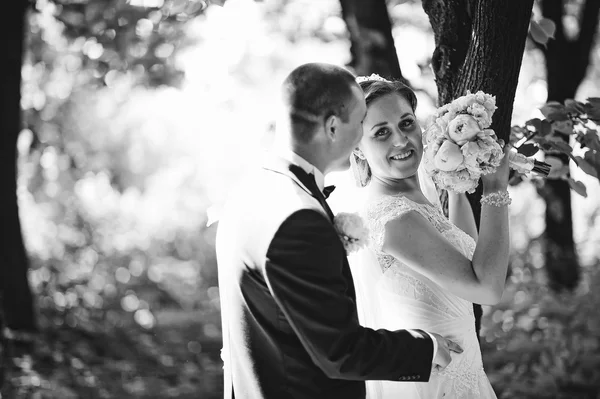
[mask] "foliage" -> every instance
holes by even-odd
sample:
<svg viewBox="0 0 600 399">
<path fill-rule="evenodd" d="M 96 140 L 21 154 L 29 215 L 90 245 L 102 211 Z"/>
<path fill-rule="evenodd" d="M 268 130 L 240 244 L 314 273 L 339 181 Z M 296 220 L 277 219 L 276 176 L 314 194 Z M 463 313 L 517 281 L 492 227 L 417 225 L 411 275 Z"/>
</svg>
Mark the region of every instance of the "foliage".
<svg viewBox="0 0 600 399">
<path fill-rule="evenodd" d="M 23 129 L 18 140 L 19 160 L 18 191 L 21 221 L 31 262 L 30 280 L 36 298 L 41 334 L 32 341 L 24 335 L 8 336 L 6 352 L 10 360 L 2 395 L 12 398 L 47 397 L 188 397 L 219 392 L 220 384 L 209 376 L 218 376 L 219 322 L 213 229 L 204 228 L 208 203 L 204 182 L 206 168 L 191 160 L 203 153 L 189 116 L 194 116 L 180 92 L 167 88 L 151 91 L 141 87 L 177 83 L 179 73 L 174 56 L 190 42 L 185 21 L 169 17 L 159 9 L 140 9 L 116 1 L 113 8 L 97 8 L 105 2 L 87 2 L 91 9 L 112 15 L 101 30 L 93 20 L 81 20 L 68 13 L 74 8 L 83 12 L 82 3 L 62 5 L 38 0 L 35 11 L 28 15 L 27 51 L 22 70 Z M 118 27 L 120 19 L 127 17 L 137 18 L 137 25 L 154 25 L 148 32 L 136 28 L 136 24 Z M 106 40 L 112 29 L 125 36 L 123 42 Z M 150 48 L 145 54 L 129 50 L 137 46 Z M 160 51 L 162 44 L 170 46 L 170 55 Z M 159 14 L 164 15 L 159 23 L 150 21 Z M 73 20 L 81 24 L 77 30 Z"/>
<path fill-rule="evenodd" d="M 53 18 L 60 27 L 61 37 L 73 43 L 73 48 L 77 49 L 83 68 L 93 72 L 91 77 L 104 84 L 109 84 L 115 75 L 115 71 L 122 72 L 133 71 L 140 82 L 153 86 L 178 83 L 182 76 L 174 62 L 174 54 L 183 47 L 193 44 L 183 32 L 186 24 L 204 12 L 211 2 L 203 0 L 86 0 L 81 1 L 59 0 L 36 0 L 35 10 L 48 18 Z"/>
<path fill-rule="evenodd" d="M 552 155 L 561 153 L 567 155 L 584 172 L 596 178 L 600 178 L 600 98 L 588 98 L 586 102 L 581 102 L 569 99 L 562 104 L 557 102 L 549 102 L 540 109 L 545 118 L 534 118 L 525 122 L 524 126 L 513 126 L 511 133 L 511 143 L 517 147 L 519 152 L 526 156 L 532 156 L 541 151 L 545 156 L 545 161 L 553 167 L 548 178 L 567 180 L 573 191 L 583 196 L 587 196 L 586 186 L 580 181 L 574 180 L 569 174 L 569 165 L 563 163 L 561 159 Z M 562 139 L 563 136 L 574 137 L 573 141 L 578 144 L 578 148 L 574 148 Z M 518 178 L 513 183 L 519 183 L 522 179 Z"/>
<path fill-rule="evenodd" d="M 600 294 L 595 288 L 600 282 L 600 265 L 596 263 L 585 268 L 579 288 L 573 293 L 556 294 L 549 289 L 545 280 L 540 242 L 534 240 L 524 249 L 513 253 L 511 263 L 512 272 L 502 303 L 488 310 L 482 322 L 482 349 L 486 371 L 499 398 L 539 399 L 544 398 L 595 398 L 600 392 L 600 319 L 596 310 L 600 304 Z"/>
<path fill-rule="evenodd" d="M 219 347 L 218 293 L 214 252 L 214 228 L 205 228 L 207 202 L 202 183 L 203 175 L 189 159 L 197 154 L 195 142 L 167 115 L 174 112 L 165 103 L 181 103 L 181 98 L 167 89 L 150 94 L 147 90 L 128 87 L 128 101 L 119 101 L 120 92 L 111 88 L 92 92 L 80 88 L 61 105 L 56 117 L 42 125 L 44 129 L 54 129 L 61 134 L 35 148 L 28 146 L 33 134 L 21 133 L 19 195 L 21 219 L 32 264 L 30 280 L 38 304 L 41 336 L 36 338 L 36 351 L 21 351 L 16 340 L 9 353 L 14 360 L 5 392 L 7 397 L 27 397 L 37 391 L 47 397 L 154 397 L 194 395 L 219 391 L 221 385 L 210 379 L 199 379 L 200 374 L 219 376 Z"/>
</svg>

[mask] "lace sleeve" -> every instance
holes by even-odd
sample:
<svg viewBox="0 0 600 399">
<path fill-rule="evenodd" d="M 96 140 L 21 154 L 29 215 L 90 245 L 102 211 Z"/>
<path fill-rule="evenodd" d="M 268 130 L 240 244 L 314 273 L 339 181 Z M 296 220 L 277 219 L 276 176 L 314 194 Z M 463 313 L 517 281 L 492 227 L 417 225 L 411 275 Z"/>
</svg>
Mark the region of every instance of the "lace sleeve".
<svg viewBox="0 0 600 399">
<path fill-rule="evenodd" d="M 376 250 L 381 251 L 384 240 L 385 227 L 388 222 L 414 209 L 411 205 L 401 197 L 386 196 L 368 205 L 366 209 L 366 215 L 370 231 L 370 236 L 372 244 Z"/>
</svg>

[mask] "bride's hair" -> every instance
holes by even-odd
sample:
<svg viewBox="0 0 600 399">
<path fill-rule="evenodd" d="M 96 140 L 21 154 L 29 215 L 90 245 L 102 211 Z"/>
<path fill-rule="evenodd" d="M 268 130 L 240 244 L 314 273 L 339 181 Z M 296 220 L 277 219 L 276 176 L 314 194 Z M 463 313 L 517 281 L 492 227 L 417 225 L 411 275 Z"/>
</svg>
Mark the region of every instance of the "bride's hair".
<svg viewBox="0 0 600 399">
<path fill-rule="evenodd" d="M 417 105 L 417 99 L 413 90 L 403 83 L 399 81 L 377 80 L 365 80 L 358 83 L 364 93 L 367 106 L 374 101 L 381 97 L 391 93 L 395 93 L 400 95 L 408 101 L 414 113 Z"/>
<path fill-rule="evenodd" d="M 374 79 L 359 79 L 358 83 L 362 90 L 363 90 L 367 107 L 373 102 L 379 98 L 392 93 L 396 93 L 406 99 L 414 112 L 417 105 L 417 99 L 413 90 L 405 84 L 399 81 L 391 81 L 378 77 Z M 358 153 L 354 152 L 351 157 L 351 164 L 356 184 L 361 187 L 365 187 L 370 182 L 372 174 L 369 166 L 367 160 Z"/>
</svg>

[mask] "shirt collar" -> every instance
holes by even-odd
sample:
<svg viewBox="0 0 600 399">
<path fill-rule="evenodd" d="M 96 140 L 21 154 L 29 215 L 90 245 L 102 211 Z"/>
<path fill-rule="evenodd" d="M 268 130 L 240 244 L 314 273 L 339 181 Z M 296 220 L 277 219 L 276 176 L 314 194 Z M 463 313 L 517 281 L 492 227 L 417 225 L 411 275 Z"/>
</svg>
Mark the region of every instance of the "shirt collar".
<svg viewBox="0 0 600 399">
<path fill-rule="evenodd" d="M 277 154 L 286 160 L 302 168 L 306 172 L 314 175 L 316 183 L 320 190 L 323 191 L 324 187 L 324 176 L 322 172 L 317 168 L 309 162 L 299 155 L 292 151 L 288 149 L 278 149 Z"/>
</svg>

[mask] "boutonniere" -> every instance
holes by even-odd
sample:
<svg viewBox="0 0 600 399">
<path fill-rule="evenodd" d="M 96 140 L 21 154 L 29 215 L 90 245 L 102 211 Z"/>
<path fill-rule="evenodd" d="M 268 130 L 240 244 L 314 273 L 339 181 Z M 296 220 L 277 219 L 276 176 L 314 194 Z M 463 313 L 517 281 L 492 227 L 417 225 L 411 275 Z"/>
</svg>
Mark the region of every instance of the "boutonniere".
<svg viewBox="0 0 600 399">
<path fill-rule="evenodd" d="M 341 239 L 347 254 L 358 250 L 367 245 L 369 236 L 369 231 L 363 220 L 358 214 L 341 212 L 334 217 L 334 226 Z"/>
</svg>

